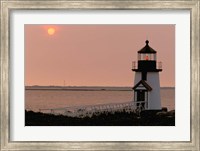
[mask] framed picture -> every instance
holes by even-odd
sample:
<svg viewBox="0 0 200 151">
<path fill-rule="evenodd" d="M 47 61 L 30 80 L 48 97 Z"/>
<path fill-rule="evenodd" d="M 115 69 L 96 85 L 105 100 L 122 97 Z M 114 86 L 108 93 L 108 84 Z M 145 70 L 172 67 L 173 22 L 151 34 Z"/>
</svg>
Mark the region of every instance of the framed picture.
<svg viewBox="0 0 200 151">
<path fill-rule="evenodd" d="M 1 1 L 1 133 L 1 150 L 137 150 L 199 150 L 199 72 L 199 1 L 93 1 Z"/>
<path fill-rule="evenodd" d="M 51 25 L 45 24 L 24 24 L 25 54 L 25 101 L 25 125 L 28 126 L 175 126 L 175 66 L 175 25 L 171 24 L 164 24 L 160 25 L 152 24 L 145 25 L 139 24 L 127 24 L 124 19 L 123 24 L 86 24 L 86 19 L 83 24 L 55 24 Z M 117 12 L 118 11 L 106 11 L 106 15 L 102 15 L 101 11 L 95 13 L 99 15 L 98 21 L 103 16 L 105 21 L 105 16 L 109 17 L 111 12 L 115 12 L 118 17 Z M 53 114 L 52 120 L 46 120 L 50 117 L 45 117 L 42 113 L 46 113 L 45 115 Z M 124 16 L 131 12 L 123 10 Z M 90 13 L 81 12 L 82 16 Z M 168 55 L 173 57 L 167 58 L 163 57 Z M 162 61 L 164 64 L 164 71 L 162 68 Z M 148 33 L 149 40 L 145 39 Z M 140 15 L 145 18 L 146 14 Z M 41 116 L 36 119 L 36 115 Z M 62 15 L 67 15 L 63 12 Z M 132 62 L 132 69 L 130 66 Z M 61 118 L 59 121 L 55 120 Z"/>
</svg>

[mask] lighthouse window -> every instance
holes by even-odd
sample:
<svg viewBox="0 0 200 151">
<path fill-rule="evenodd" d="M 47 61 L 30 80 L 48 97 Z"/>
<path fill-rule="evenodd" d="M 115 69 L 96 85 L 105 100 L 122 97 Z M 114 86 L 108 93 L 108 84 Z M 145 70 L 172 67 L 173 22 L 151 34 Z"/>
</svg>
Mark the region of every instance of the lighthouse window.
<svg viewBox="0 0 200 151">
<path fill-rule="evenodd" d="M 148 53 L 144 53 L 146 54 L 138 54 L 138 60 L 141 60 L 152 61 L 156 60 L 156 54 Z"/>
<path fill-rule="evenodd" d="M 142 80 L 147 80 L 147 72 L 142 72 Z"/>
<path fill-rule="evenodd" d="M 141 54 L 138 54 L 138 60 L 141 60 Z"/>
<path fill-rule="evenodd" d="M 153 60 L 156 60 L 156 54 L 153 55 Z"/>
<path fill-rule="evenodd" d="M 147 61 L 152 59 L 151 56 L 151 54 L 142 54 L 142 60 L 146 60 Z"/>
</svg>

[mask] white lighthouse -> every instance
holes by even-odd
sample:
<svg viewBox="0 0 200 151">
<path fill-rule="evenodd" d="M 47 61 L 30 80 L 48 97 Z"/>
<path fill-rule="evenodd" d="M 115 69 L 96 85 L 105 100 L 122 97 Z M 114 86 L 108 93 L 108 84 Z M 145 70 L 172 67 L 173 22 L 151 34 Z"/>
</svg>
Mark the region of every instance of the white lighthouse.
<svg viewBox="0 0 200 151">
<path fill-rule="evenodd" d="M 146 44 L 142 49 L 138 51 L 138 61 L 133 63 L 132 71 L 136 72 L 135 73 L 134 88 L 133 86 L 134 94 L 134 100 L 135 108 L 141 109 L 144 110 L 161 110 L 160 88 L 159 74 L 162 70 L 162 64 L 161 62 L 157 62 L 157 58 L 156 56 L 157 52 L 149 46 L 149 42 L 150 41 L 146 40 Z"/>
</svg>

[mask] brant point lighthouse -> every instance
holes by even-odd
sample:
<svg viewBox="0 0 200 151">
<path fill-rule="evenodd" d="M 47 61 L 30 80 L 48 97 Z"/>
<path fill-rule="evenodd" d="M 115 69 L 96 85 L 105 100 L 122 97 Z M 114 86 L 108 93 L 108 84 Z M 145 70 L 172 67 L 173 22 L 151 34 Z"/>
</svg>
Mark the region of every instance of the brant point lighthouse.
<svg viewBox="0 0 200 151">
<path fill-rule="evenodd" d="M 138 51 L 138 61 L 136 62 L 134 61 L 132 65 L 132 69 L 135 73 L 134 87 L 133 88 L 134 92 L 134 96 L 133 100 L 135 105 L 135 108 L 143 110 L 161 110 L 160 88 L 159 74 L 162 70 L 162 64 L 161 62 L 157 62 L 157 55 L 156 57 L 157 52 L 149 46 L 149 42 L 150 41 L 146 40 L 146 44 L 142 49 Z"/>
</svg>

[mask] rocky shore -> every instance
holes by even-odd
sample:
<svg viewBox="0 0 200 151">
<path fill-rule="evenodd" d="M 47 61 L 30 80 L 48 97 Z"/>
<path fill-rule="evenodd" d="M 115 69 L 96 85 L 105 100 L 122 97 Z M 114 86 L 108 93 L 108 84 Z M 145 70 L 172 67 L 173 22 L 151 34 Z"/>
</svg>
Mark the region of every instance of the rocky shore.
<svg viewBox="0 0 200 151">
<path fill-rule="evenodd" d="M 102 112 L 101 114 L 97 115 L 93 115 L 90 117 L 72 117 L 61 115 L 47 114 L 39 112 L 27 111 L 25 111 L 25 126 L 175 126 L 175 110 L 169 111 L 165 110 L 157 111 L 158 110 L 143 111 L 138 114 L 134 112 L 130 112 L 120 111 L 112 113 L 110 112 Z"/>
</svg>

